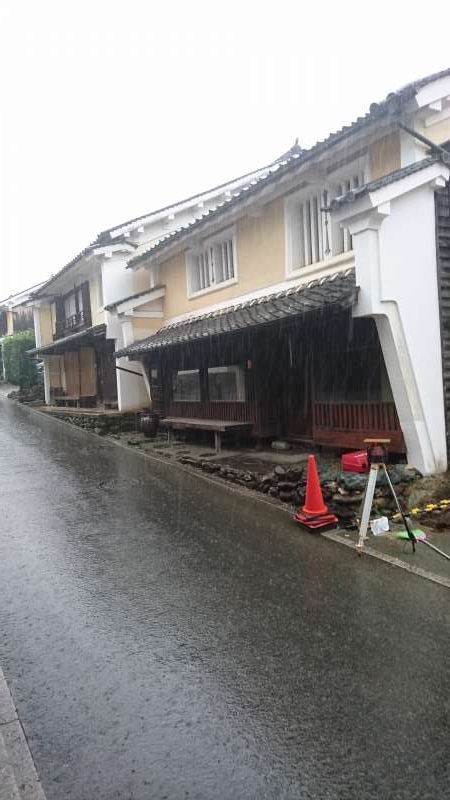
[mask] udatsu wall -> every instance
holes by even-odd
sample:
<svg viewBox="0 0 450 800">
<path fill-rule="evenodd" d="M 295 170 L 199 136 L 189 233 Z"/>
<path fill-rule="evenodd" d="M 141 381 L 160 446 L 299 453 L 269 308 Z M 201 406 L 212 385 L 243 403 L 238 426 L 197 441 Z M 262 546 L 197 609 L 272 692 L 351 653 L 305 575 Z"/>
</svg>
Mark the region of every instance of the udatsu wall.
<svg viewBox="0 0 450 800">
<path fill-rule="evenodd" d="M 434 191 L 449 171 L 445 166 L 434 164 L 409 179 L 405 178 L 339 212 L 340 220 L 348 226 L 352 234 L 359 299 L 354 311 L 354 316 L 371 316 L 375 320 L 396 406 L 406 445 L 408 462 L 427 475 L 447 470 L 447 459 L 437 269 Z"/>
</svg>

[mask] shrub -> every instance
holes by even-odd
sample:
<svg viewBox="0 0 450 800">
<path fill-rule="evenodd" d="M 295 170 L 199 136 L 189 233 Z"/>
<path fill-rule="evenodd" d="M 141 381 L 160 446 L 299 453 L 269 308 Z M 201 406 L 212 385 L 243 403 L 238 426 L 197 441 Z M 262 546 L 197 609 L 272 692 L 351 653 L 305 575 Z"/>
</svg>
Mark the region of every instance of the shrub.
<svg viewBox="0 0 450 800">
<path fill-rule="evenodd" d="M 35 385 L 38 381 L 37 374 L 37 367 L 35 359 L 29 356 L 26 351 L 35 347 L 35 337 L 33 331 L 22 331 L 4 338 L 2 346 L 6 381 L 20 386 L 20 388 L 28 388 Z"/>
</svg>

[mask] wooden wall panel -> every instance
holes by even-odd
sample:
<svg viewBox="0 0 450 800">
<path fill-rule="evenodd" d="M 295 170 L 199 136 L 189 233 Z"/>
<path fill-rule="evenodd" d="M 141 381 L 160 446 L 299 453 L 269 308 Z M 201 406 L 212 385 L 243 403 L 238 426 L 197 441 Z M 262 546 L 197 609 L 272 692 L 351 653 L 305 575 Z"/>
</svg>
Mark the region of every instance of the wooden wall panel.
<svg viewBox="0 0 450 800">
<path fill-rule="evenodd" d="M 62 389 L 64 385 L 63 377 L 64 363 L 63 357 L 58 355 L 53 355 L 45 357 L 49 368 L 49 380 L 51 389 Z"/>
<path fill-rule="evenodd" d="M 94 348 L 82 348 L 79 352 L 80 374 L 80 395 L 83 397 L 92 397 L 96 395 L 97 391 L 97 375 L 95 351 Z"/>
<path fill-rule="evenodd" d="M 64 366 L 66 381 L 66 392 L 68 397 L 79 399 L 80 395 L 80 379 L 79 356 L 78 352 L 70 351 L 65 353 L 64 354 Z"/>
</svg>

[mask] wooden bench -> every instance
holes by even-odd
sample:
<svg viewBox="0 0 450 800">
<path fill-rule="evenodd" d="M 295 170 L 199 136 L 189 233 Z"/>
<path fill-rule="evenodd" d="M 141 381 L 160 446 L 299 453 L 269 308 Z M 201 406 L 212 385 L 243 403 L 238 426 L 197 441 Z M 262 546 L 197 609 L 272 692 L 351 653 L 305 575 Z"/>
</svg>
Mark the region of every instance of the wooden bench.
<svg viewBox="0 0 450 800">
<path fill-rule="evenodd" d="M 194 429 L 210 431 L 214 432 L 215 442 L 215 447 L 217 454 L 221 449 L 221 436 L 222 432 L 249 430 L 252 428 L 252 423 L 246 422 L 231 422 L 220 420 L 216 420 L 193 418 L 167 417 L 161 421 L 167 425 L 170 444 L 173 440 L 173 430 Z"/>
</svg>

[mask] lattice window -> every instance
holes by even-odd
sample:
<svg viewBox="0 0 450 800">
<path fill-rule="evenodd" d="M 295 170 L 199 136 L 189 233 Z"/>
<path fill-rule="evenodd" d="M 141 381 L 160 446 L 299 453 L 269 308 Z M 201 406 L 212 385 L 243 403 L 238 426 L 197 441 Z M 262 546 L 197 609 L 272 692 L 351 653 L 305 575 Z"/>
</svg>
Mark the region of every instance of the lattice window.
<svg viewBox="0 0 450 800">
<path fill-rule="evenodd" d="M 208 390 L 210 402 L 245 402 L 245 375 L 243 367 L 238 365 L 214 367 L 208 368 Z"/>
<path fill-rule="evenodd" d="M 224 237 L 210 242 L 201 250 L 197 252 L 191 252 L 188 256 L 187 261 L 189 294 L 194 294 L 234 280 L 236 276 L 234 241 L 233 236 L 228 234 Z"/>
<path fill-rule="evenodd" d="M 347 230 L 343 230 L 338 226 L 331 225 L 330 215 L 326 211 L 332 198 L 364 185 L 364 174 L 356 173 L 349 177 L 309 193 L 305 192 L 300 195 L 288 200 L 286 206 L 286 219 L 288 239 L 287 246 L 288 272 L 294 272 L 299 269 L 318 263 L 333 256 L 348 252 L 352 249 L 351 237 Z"/>
<path fill-rule="evenodd" d="M 200 402 L 201 398 L 200 371 L 198 370 L 178 370 L 173 375 L 173 391 L 172 396 L 174 401 L 179 402 Z"/>
</svg>

